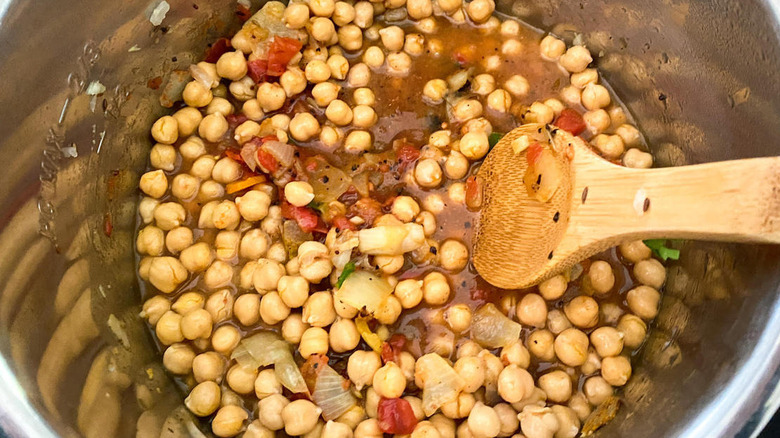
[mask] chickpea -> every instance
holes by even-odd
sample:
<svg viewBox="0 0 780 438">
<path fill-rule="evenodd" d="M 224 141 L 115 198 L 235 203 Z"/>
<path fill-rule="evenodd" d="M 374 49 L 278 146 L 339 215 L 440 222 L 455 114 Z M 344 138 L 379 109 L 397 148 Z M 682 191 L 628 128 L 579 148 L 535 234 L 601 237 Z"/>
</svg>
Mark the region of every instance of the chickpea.
<svg viewBox="0 0 780 438">
<path fill-rule="evenodd" d="M 284 21 L 287 27 L 291 29 L 300 29 L 304 27 L 309 18 L 309 8 L 306 3 L 291 3 L 285 8 L 284 15 Z"/>
<path fill-rule="evenodd" d="M 400 27 L 393 25 L 381 29 L 378 33 L 379 33 L 382 43 L 389 52 L 397 52 L 402 50 L 404 45 L 405 33 Z"/>
<path fill-rule="evenodd" d="M 458 272 L 464 268 L 468 262 L 469 255 L 468 250 L 462 242 L 454 239 L 449 239 L 442 242 L 439 252 L 439 261 L 441 266 L 449 271 Z"/>
<path fill-rule="evenodd" d="M 466 175 L 469 169 L 469 163 L 467 158 L 460 152 L 452 150 L 448 156 L 444 164 L 444 171 L 448 178 L 455 179 L 461 179 Z"/>
<path fill-rule="evenodd" d="M 510 108 L 512 104 L 512 98 L 510 94 L 505 90 L 501 89 L 497 89 L 489 93 L 487 97 L 487 107 L 492 110 L 502 113 L 506 113 Z"/>
<path fill-rule="evenodd" d="M 584 375 L 588 375 L 593 374 L 600 370 L 601 366 L 601 359 L 599 355 L 592 349 L 590 349 L 587 356 L 585 363 L 580 366 L 580 372 Z"/>
<path fill-rule="evenodd" d="M 166 348 L 163 357 L 163 364 L 167 370 L 174 374 L 183 375 L 189 374 L 192 369 L 192 365 L 195 354 L 191 347 L 185 344 L 177 343 Z"/>
<path fill-rule="evenodd" d="M 206 202 L 223 198 L 225 194 L 225 189 L 223 185 L 213 180 L 206 181 L 199 187 L 196 199 L 200 201 Z M 201 211 L 201 216 L 207 214 L 207 211 L 204 207 Z M 212 216 L 210 223 L 210 228 L 214 227 Z M 214 208 L 220 204 L 218 203 L 214 203 Z M 214 209 L 212 207 L 211 212 L 213 216 Z"/>
<path fill-rule="evenodd" d="M 547 319 L 547 306 L 545 301 L 540 295 L 534 294 L 527 294 L 521 299 L 516 308 L 516 314 L 519 321 L 523 324 L 541 328 L 544 327 Z"/>
<path fill-rule="evenodd" d="M 314 429 L 316 425 L 322 410 L 309 400 L 303 399 L 298 399 L 287 404 L 281 411 L 281 416 L 285 426 L 285 432 L 290 436 L 299 436 L 308 433 Z"/>
<path fill-rule="evenodd" d="M 312 95 L 316 103 L 321 107 L 325 107 L 327 106 L 336 99 L 340 91 L 340 86 L 330 82 L 323 82 L 314 86 L 312 90 Z"/>
<path fill-rule="evenodd" d="M 619 247 L 620 255 L 629 262 L 634 263 L 650 258 L 652 254 L 651 249 L 645 245 L 642 240 L 638 240 L 622 244 Z"/>
<path fill-rule="evenodd" d="M 370 132 L 359 130 L 354 130 L 349 133 L 346 138 L 344 144 L 344 149 L 346 152 L 355 154 L 369 150 L 372 145 L 372 140 Z"/>
<path fill-rule="evenodd" d="M 379 354 L 373 351 L 367 351 L 359 350 L 352 353 L 349 357 L 347 367 L 347 373 L 350 379 L 359 391 L 365 386 L 373 384 L 374 375 L 377 371 L 383 365 Z"/>
<path fill-rule="evenodd" d="M 211 335 L 213 323 L 210 313 L 204 309 L 199 309 L 188 313 L 182 317 L 181 323 L 181 331 L 186 339 L 193 340 L 203 338 L 207 338 Z"/>
<path fill-rule="evenodd" d="M 549 107 L 543 103 L 539 102 L 534 102 L 522 115 L 524 121 L 532 123 L 551 123 L 553 120 L 555 115 L 553 110 Z"/>
<path fill-rule="evenodd" d="M 636 262 L 633 269 L 633 273 L 638 282 L 644 285 L 652 287 L 659 290 L 665 282 L 666 278 L 666 271 L 664 266 L 656 259 L 649 258 L 647 259 Z"/>
<path fill-rule="evenodd" d="M 304 359 L 306 359 L 313 354 L 327 354 L 329 345 L 329 336 L 327 331 L 319 327 L 310 327 L 302 334 L 300 343 L 298 348 L 301 355 Z"/>
<path fill-rule="evenodd" d="M 519 422 L 516 411 L 512 407 L 512 406 L 506 403 L 498 403 L 493 408 L 498 416 L 500 423 L 500 430 L 498 436 L 501 437 L 506 437 L 510 436 L 519 429 Z"/>
<path fill-rule="evenodd" d="M 330 68 L 325 61 L 319 60 L 312 60 L 306 65 L 305 70 L 305 79 L 314 84 L 321 83 L 327 81 L 329 78 L 330 80 L 331 72 Z"/>
<path fill-rule="evenodd" d="M 487 134 L 483 131 L 472 132 L 468 132 L 460 139 L 460 153 L 464 155 L 468 159 L 474 161 L 481 159 L 488 153 L 490 148 Z"/>
<path fill-rule="evenodd" d="M 444 304 L 449 299 L 450 293 L 450 286 L 445 276 L 439 272 L 431 272 L 424 277 L 423 282 L 423 298 L 427 304 L 436 305 Z"/>
<path fill-rule="evenodd" d="M 150 150 L 150 162 L 153 167 L 167 171 L 172 171 L 175 166 L 177 155 L 175 148 L 172 146 L 160 143 L 158 143 Z"/>
<path fill-rule="evenodd" d="M 353 65 L 348 74 L 347 81 L 350 87 L 356 88 L 361 87 L 365 87 L 368 83 L 370 79 L 371 75 L 370 69 L 366 64 L 362 63 L 357 64 Z"/>
<path fill-rule="evenodd" d="M 491 17 L 493 12 L 495 9 L 495 4 L 493 0 L 473 0 L 467 4 L 466 11 L 470 19 L 476 23 L 484 23 Z"/>
<path fill-rule="evenodd" d="M 505 366 L 512 364 L 519 366 L 520 368 L 527 369 L 530 364 L 530 353 L 520 341 L 515 341 L 503 347 L 500 353 L 500 359 Z"/>
<path fill-rule="evenodd" d="M 623 338 L 624 336 L 619 330 L 612 327 L 600 327 L 593 331 L 590 336 L 591 343 L 601 357 L 617 356 L 623 350 Z"/>
<path fill-rule="evenodd" d="M 571 73 L 579 73 L 586 69 L 589 64 L 593 61 L 593 59 L 589 51 L 584 46 L 572 46 L 558 59 L 561 66 Z"/>
<path fill-rule="evenodd" d="M 647 327 L 644 321 L 636 315 L 626 314 L 621 317 L 617 325 L 617 329 L 622 336 L 623 345 L 629 348 L 634 349 L 638 348 L 644 341 L 647 331 Z"/>
<path fill-rule="evenodd" d="M 284 426 L 284 421 L 282 417 L 282 410 L 291 402 L 281 394 L 273 394 L 260 400 L 258 404 L 258 420 L 267 428 L 274 431 L 281 430 Z"/>
<path fill-rule="evenodd" d="M 563 403 L 570 399 L 572 394 L 572 381 L 569 375 L 565 372 L 560 370 L 556 370 L 541 376 L 538 382 L 540 387 L 547 395 L 548 400 L 557 403 Z"/>
<path fill-rule="evenodd" d="M 579 366 L 586 362 L 587 357 L 589 342 L 587 335 L 578 329 L 570 328 L 560 333 L 555 339 L 554 345 L 555 353 L 560 360 L 565 364 L 569 366 Z"/>
<path fill-rule="evenodd" d="M 623 162 L 624 166 L 631 168 L 647 169 L 653 167 L 653 159 L 652 155 L 637 148 L 631 148 L 626 151 L 623 157 Z"/>
<path fill-rule="evenodd" d="M 585 279 L 585 288 L 586 292 L 595 292 L 596 294 L 603 295 L 611 291 L 615 283 L 615 277 L 611 265 L 605 261 L 597 260 L 592 263 Z"/>
<path fill-rule="evenodd" d="M 564 305 L 564 311 L 567 317 L 575 326 L 583 328 L 590 328 L 595 326 L 598 322 L 598 304 L 593 298 L 586 296 L 578 296 L 573 299 Z"/>
<path fill-rule="evenodd" d="M 309 297 L 309 283 L 303 277 L 297 276 L 282 276 L 278 281 L 278 292 L 283 302 L 290 308 L 297 308 L 303 306 L 306 301 Z"/>
<path fill-rule="evenodd" d="M 336 34 L 336 30 L 334 24 L 330 19 L 322 17 L 318 17 L 311 20 L 310 35 L 317 41 L 327 44 L 333 39 Z"/>
<path fill-rule="evenodd" d="M 306 74 L 298 68 L 289 68 L 279 77 L 279 82 L 288 98 L 299 94 L 304 91 L 307 85 L 308 73 Z M 315 70 L 315 67 L 310 67 L 315 61 L 312 62 L 307 65 L 307 72 Z M 323 62 L 321 61 L 316 61 L 317 62 Z"/>
<path fill-rule="evenodd" d="M 442 169 L 436 160 L 432 159 L 423 159 L 417 162 L 414 172 L 414 176 L 417 184 L 424 188 L 434 188 L 439 186 L 442 181 Z"/>
<path fill-rule="evenodd" d="M 499 395 L 506 401 L 510 403 L 519 402 L 530 395 L 534 388 L 534 383 L 533 378 L 528 371 L 514 364 L 510 364 L 503 368 L 498 377 L 497 383 Z"/>
<path fill-rule="evenodd" d="M 316 118 L 312 115 L 308 113 L 297 113 L 290 122 L 290 133 L 295 140 L 300 141 L 307 141 L 318 134 L 320 130 L 320 125 Z"/>
<path fill-rule="evenodd" d="M 227 99 L 220 97 L 214 97 L 207 107 L 206 112 L 207 115 L 214 114 L 221 114 L 226 117 L 234 112 L 234 108 L 232 104 Z"/>
<path fill-rule="evenodd" d="M 638 129 L 631 125 L 624 123 L 616 128 L 615 133 L 616 135 L 620 136 L 624 143 L 628 147 L 637 147 L 641 142 L 642 138 L 640 133 Z"/>
<path fill-rule="evenodd" d="M 149 280 L 152 285 L 163 293 L 172 293 L 188 276 L 187 270 L 177 258 L 169 257 L 154 257 L 149 267 Z"/>
<path fill-rule="evenodd" d="M 603 132 L 610 127 L 610 121 L 608 113 L 602 109 L 598 110 L 588 111 L 582 116 L 585 122 L 589 131 L 594 134 L 599 134 Z M 612 142 L 616 144 L 616 140 Z"/>
<path fill-rule="evenodd" d="M 403 52 L 399 52 L 395 53 L 387 54 L 387 72 L 389 75 L 400 76 L 402 77 L 408 75 L 411 68 L 411 59 L 407 53 Z"/>
<path fill-rule="evenodd" d="M 471 323 L 472 315 L 470 308 L 464 304 L 458 304 L 448 308 L 445 312 L 444 318 L 451 330 L 455 333 L 460 333 L 469 329 Z"/>
<path fill-rule="evenodd" d="M 270 196 L 265 192 L 258 190 L 252 190 L 247 192 L 244 196 L 238 197 L 235 200 L 239 213 L 244 219 L 252 222 L 264 219 L 268 216 L 271 200 Z"/>
<path fill-rule="evenodd" d="M 309 328 L 309 325 L 303 322 L 301 313 L 293 313 L 285 319 L 282 325 L 281 332 L 284 339 L 293 344 L 299 344 L 304 331 Z"/>
<path fill-rule="evenodd" d="M 470 120 L 481 116 L 483 111 L 482 105 L 479 101 L 472 99 L 464 99 L 455 104 L 453 110 L 453 114 L 456 120 L 463 122 L 466 122 Z"/>
<path fill-rule="evenodd" d="M 532 355 L 543 361 L 551 361 L 555 359 L 554 340 L 554 336 L 549 330 L 536 330 L 529 335 L 528 340 L 528 349 Z"/>
<path fill-rule="evenodd" d="M 235 301 L 233 308 L 233 313 L 241 325 L 246 326 L 250 326 L 256 324 L 259 320 L 260 298 L 261 298 L 259 294 L 254 294 L 250 293 L 239 296 Z"/>
<path fill-rule="evenodd" d="M 258 86 L 257 93 L 257 100 L 264 112 L 268 112 L 278 110 L 283 106 L 286 99 L 286 93 L 282 86 L 278 84 L 270 82 L 263 82 Z"/>
<path fill-rule="evenodd" d="M 236 364 L 229 369 L 226 375 L 226 380 L 230 388 L 237 393 L 244 395 L 253 393 L 254 389 L 254 384 L 258 373 L 256 369 L 249 368 Z"/>
<path fill-rule="evenodd" d="M 219 408 L 221 393 L 219 385 L 212 381 L 205 381 L 195 386 L 187 397 L 184 402 L 185 406 L 195 415 L 201 417 L 209 416 Z"/>
<path fill-rule="evenodd" d="M 337 1 L 334 6 L 334 10 L 332 15 L 332 19 L 336 25 L 341 26 L 347 25 L 353 21 L 356 17 L 356 11 L 353 5 L 344 1 Z"/>
<path fill-rule="evenodd" d="M 551 408 L 557 419 L 558 423 L 558 430 L 555 434 L 555 438 L 573 438 L 579 434 L 580 428 L 580 421 L 576 412 L 572 409 L 568 407 L 560 405 L 553 405 Z"/>
<path fill-rule="evenodd" d="M 374 11 L 372 4 L 367 1 L 360 1 L 354 4 L 355 16 L 352 22 L 359 27 L 363 29 L 367 29 L 373 25 Z"/>
<path fill-rule="evenodd" d="M 187 83 L 183 91 L 182 96 L 185 104 L 191 107 L 204 107 L 208 105 L 213 98 L 212 90 L 197 81 L 192 81 Z"/>
<path fill-rule="evenodd" d="M 513 75 L 504 83 L 504 87 L 508 92 L 517 97 L 524 97 L 529 93 L 530 89 L 530 84 L 526 78 L 520 75 Z"/>
<path fill-rule="evenodd" d="M 225 363 L 221 355 L 215 352 L 205 352 L 194 357 L 192 364 L 192 370 L 195 381 L 199 383 L 209 381 L 220 383 L 224 372 Z"/>
<path fill-rule="evenodd" d="M 577 392 L 577 393 L 573 395 L 569 402 L 569 408 L 575 412 L 577 416 L 580 421 L 585 421 L 591 412 L 591 408 L 589 403 L 585 395 L 581 392 Z"/>
<path fill-rule="evenodd" d="M 431 0 L 407 0 L 407 10 L 409 17 L 416 20 L 420 20 L 429 17 L 433 14 L 433 6 Z"/>
<path fill-rule="evenodd" d="M 501 47 L 501 53 L 508 57 L 518 57 L 522 52 L 523 46 L 521 42 L 516 39 L 511 39 L 505 40 Z"/>
<path fill-rule="evenodd" d="M 627 294 L 626 300 L 631 311 L 638 316 L 643 319 L 649 320 L 655 318 L 658 312 L 658 308 L 660 300 L 660 294 L 655 288 L 643 285 L 630 290 Z"/>
<path fill-rule="evenodd" d="M 577 88 L 571 85 L 563 88 L 560 93 L 560 96 L 563 101 L 570 106 L 575 106 L 580 105 L 581 101 L 581 91 Z"/>
<path fill-rule="evenodd" d="M 217 437 L 231 437 L 237 435 L 243 428 L 243 423 L 248 417 L 248 415 L 244 409 L 238 406 L 232 405 L 228 405 L 219 409 L 216 414 L 211 423 L 212 431 Z"/>
<path fill-rule="evenodd" d="M 139 202 L 138 211 L 144 224 L 150 224 L 154 219 L 154 211 L 159 204 L 161 204 L 159 200 L 149 197 L 145 197 Z"/>
<path fill-rule="evenodd" d="M 335 0 L 312 0 L 308 2 L 308 4 L 310 9 L 313 14 L 320 17 L 330 17 L 333 13 L 335 9 Z M 290 435 L 303 435 L 301 434 L 292 434 Z"/>
<path fill-rule="evenodd" d="M 204 306 L 204 298 L 199 292 L 185 292 L 179 296 L 170 308 L 181 315 L 185 315 L 195 310 L 202 309 Z"/>
<path fill-rule="evenodd" d="M 477 402 L 472 409 L 468 417 L 467 422 L 469 429 L 475 437 L 486 438 L 496 437 L 500 432 L 501 425 L 499 417 L 495 410 L 481 402 Z"/>
<path fill-rule="evenodd" d="M 564 312 L 558 309 L 553 309 L 548 313 L 547 318 L 547 327 L 552 333 L 556 335 L 567 329 L 572 327 L 571 323 L 565 315 Z"/>
<path fill-rule="evenodd" d="M 463 380 L 464 384 L 463 391 L 468 393 L 472 393 L 478 390 L 485 382 L 485 366 L 483 360 L 477 357 L 464 357 L 457 360 L 454 365 L 454 369 Z"/>
<path fill-rule="evenodd" d="M 372 418 L 361 421 L 355 428 L 354 433 L 354 438 L 379 438 L 383 437 L 383 433 L 380 427 L 377 419 Z"/>
<path fill-rule="evenodd" d="M 206 140 L 212 142 L 216 142 L 220 140 L 228 130 L 228 123 L 224 116 L 220 113 L 216 113 L 205 116 L 198 129 L 199 135 Z"/>
<path fill-rule="evenodd" d="M 349 438 L 353 436 L 353 432 L 349 425 L 336 421 L 330 420 L 323 426 L 321 438 Z"/>
<path fill-rule="evenodd" d="M 142 175 L 140 179 L 139 186 L 144 193 L 153 198 L 159 198 L 163 196 L 167 190 L 168 186 L 167 178 L 163 170 L 157 170 L 148 172 Z"/>
<path fill-rule="evenodd" d="M 199 192 L 200 184 L 198 178 L 187 174 L 179 174 L 174 177 L 171 186 L 171 191 L 172 195 L 181 200 L 190 200 Z"/>
<path fill-rule="evenodd" d="M 591 140 L 592 143 L 599 152 L 606 158 L 615 159 L 619 158 L 623 153 L 625 149 L 621 138 L 616 135 L 611 135 L 599 134 Z"/>
<path fill-rule="evenodd" d="M 604 402 L 609 397 L 613 395 L 613 388 L 603 377 L 597 376 L 587 378 L 583 387 L 584 394 L 592 405 L 597 406 Z"/>
<path fill-rule="evenodd" d="M 469 393 L 461 392 L 458 396 L 458 398 L 449 402 L 444 403 L 441 407 L 441 411 L 447 418 L 458 419 L 467 417 L 472 410 L 476 402 L 474 395 Z"/>
<path fill-rule="evenodd" d="M 423 54 L 425 50 L 424 44 L 425 40 L 423 35 L 414 33 L 416 34 L 407 34 L 404 41 L 403 50 L 406 53 L 411 56 L 418 56 Z"/>
<path fill-rule="evenodd" d="M 224 325 L 217 328 L 214 332 L 211 340 L 213 349 L 217 352 L 224 355 L 229 356 L 241 340 L 241 335 L 235 327 L 228 325 Z"/>
<path fill-rule="evenodd" d="M 442 11 L 450 15 L 456 11 L 460 10 L 462 4 L 462 0 L 438 0 L 437 2 L 438 6 L 442 9 Z"/>
<path fill-rule="evenodd" d="M 347 51 L 356 51 L 361 49 L 363 44 L 363 35 L 360 27 L 354 24 L 348 24 L 338 29 L 338 41 L 340 46 Z"/>
<path fill-rule="evenodd" d="M 403 255 L 389 256 L 378 255 L 373 258 L 374 263 L 379 270 L 383 273 L 388 274 L 393 274 L 399 271 L 403 266 L 405 261 Z M 400 308 L 400 302 L 399 304 L 399 310 Z M 388 308 L 387 310 L 392 310 Z"/>
<path fill-rule="evenodd" d="M 284 320 L 290 313 L 290 308 L 285 305 L 276 291 L 272 291 L 262 296 L 260 303 L 260 316 L 263 321 L 264 322 L 269 325 L 274 325 Z"/>
<path fill-rule="evenodd" d="M 579 89 L 583 89 L 590 85 L 594 85 L 598 83 L 598 71 L 594 68 L 590 68 L 578 73 L 572 74 L 570 81 L 573 86 Z"/>
<path fill-rule="evenodd" d="M 266 254 L 269 238 L 261 229 L 251 229 L 242 237 L 240 245 L 239 253 L 242 258 L 251 259 L 257 259 Z"/>
<path fill-rule="evenodd" d="M 234 303 L 234 299 L 229 289 L 222 289 L 222 290 L 215 292 L 208 297 L 204 308 L 211 314 L 213 322 L 218 323 L 224 321 L 232 317 L 232 311 Z"/>
<path fill-rule="evenodd" d="M 341 353 L 353 350 L 356 348 L 360 341 L 360 335 L 357 330 L 355 323 L 350 319 L 342 319 L 340 318 L 331 325 L 329 336 L 331 349 L 336 352 Z"/>
<path fill-rule="evenodd" d="M 180 328 L 182 316 L 173 311 L 169 310 L 162 315 L 157 322 L 155 329 L 155 332 L 160 342 L 164 345 L 170 345 L 181 342 L 185 339 Z"/>
<path fill-rule="evenodd" d="M 396 363 L 391 361 L 387 363 L 376 371 L 373 377 L 372 384 L 378 395 L 385 398 L 398 398 L 403 394 L 406 384 L 406 379 L 401 369 Z"/>
<path fill-rule="evenodd" d="M 282 385 L 276 377 L 275 371 L 269 367 L 258 373 L 255 382 L 255 394 L 260 400 L 273 395 L 282 393 Z"/>
<path fill-rule="evenodd" d="M 164 250 L 164 244 L 165 234 L 161 229 L 152 225 L 150 225 L 140 230 L 136 239 L 136 248 L 139 253 L 154 256 L 161 256 Z"/>
<path fill-rule="evenodd" d="M 582 92 L 582 102 L 586 109 L 593 110 L 601 109 L 606 107 L 612 102 L 608 91 L 604 86 L 596 84 L 587 84 Z"/>
<path fill-rule="evenodd" d="M 378 119 L 376 112 L 369 106 L 363 105 L 359 105 L 352 108 L 353 118 L 352 123 L 354 127 L 363 128 L 369 128 L 375 125 Z"/>
<path fill-rule="evenodd" d="M 566 46 L 563 41 L 551 35 L 546 35 L 542 40 L 540 44 L 540 51 L 543 58 L 550 60 L 557 60 L 563 55 L 566 50 Z"/>
<path fill-rule="evenodd" d="M 257 94 L 257 86 L 252 78 L 247 75 L 239 80 L 231 82 L 228 88 L 231 95 L 241 102 L 248 102 L 254 99 L 256 104 L 257 102 L 255 98 Z M 217 107 L 211 107 L 211 104 L 207 109 L 207 113 L 221 112 L 224 116 L 233 112 L 233 105 L 224 99 L 220 99 L 219 106 Z M 262 111 L 258 103 L 256 107 L 258 110 Z M 220 89 L 218 87 L 215 91 Z M 217 96 L 213 99 L 216 100 Z"/>
<path fill-rule="evenodd" d="M 423 282 L 418 280 L 410 279 L 399 281 L 395 287 L 394 294 L 404 309 L 409 309 L 415 307 L 422 301 L 423 295 Z"/>
<path fill-rule="evenodd" d="M 328 291 L 316 292 L 309 296 L 304 305 L 302 314 L 304 322 L 314 327 L 325 327 L 331 324 L 335 320 L 336 315 L 333 303 L 333 295 Z"/>
<path fill-rule="evenodd" d="M 155 326 L 159 320 L 161 316 L 171 308 L 170 301 L 166 298 L 157 294 L 144 302 L 140 316 L 147 319 L 150 325 Z"/>
<path fill-rule="evenodd" d="M 443 102 L 444 97 L 447 93 L 448 89 L 448 86 L 446 81 L 442 79 L 433 79 L 426 82 L 423 89 L 423 95 L 424 99 L 427 103 L 436 104 Z"/>
</svg>

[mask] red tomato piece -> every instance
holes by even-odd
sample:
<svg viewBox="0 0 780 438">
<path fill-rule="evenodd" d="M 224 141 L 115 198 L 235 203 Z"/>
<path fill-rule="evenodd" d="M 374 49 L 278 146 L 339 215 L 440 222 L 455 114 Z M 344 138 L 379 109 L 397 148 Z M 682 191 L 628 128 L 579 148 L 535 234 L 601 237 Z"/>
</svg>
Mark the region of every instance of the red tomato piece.
<svg viewBox="0 0 780 438">
<path fill-rule="evenodd" d="M 408 401 L 400 398 L 386 399 L 388 398 L 381 398 L 377 408 L 377 415 L 380 428 L 384 433 L 405 435 L 412 433 L 418 422 Z"/>
<path fill-rule="evenodd" d="M 371 198 L 362 198 L 349 207 L 349 211 L 353 216 L 357 215 L 364 219 L 367 226 L 371 226 L 375 220 L 383 214 L 381 204 L 377 201 Z"/>
<path fill-rule="evenodd" d="M 241 156 L 240 151 L 233 149 L 226 149 L 224 152 L 225 156 L 226 156 L 240 163 L 241 163 L 245 162 Z"/>
<path fill-rule="evenodd" d="M 384 363 L 392 361 L 396 363 L 400 363 L 400 355 L 404 350 L 407 340 L 405 336 L 401 334 L 395 334 L 387 341 L 383 343 L 382 348 L 381 357 Z"/>
<path fill-rule="evenodd" d="M 211 63 L 216 63 L 221 56 L 225 53 L 231 48 L 231 44 L 229 39 L 225 38 L 221 38 L 216 41 L 211 46 L 207 51 L 204 61 Z"/>
<path fill-rule="evenodd" d="M 274 157 L 264 149 L 261 148 L 257 150 L 256 160 L 261 169 L 267 173 L 272 174 L 278 170 L 279 164 L 275 157 Z"/>
<path fill-rule="evenodd" d="M 302 43 L 296 39 L 276 36 L 270 46 L 268 60 L 268 64 L 267 75 L 272 76 L 280 76 L 285 72 L 288 62 L 302 49 Z"/>
<path fill-rule="evenodd" d="M 414 146 L 407 144 L 405 144 L 398 149 L 397 153 L 399 161 L 405 166 L 410 164 L 417 160 L 420 156 L 420 150 Z"/>
<path fill-rule="evenodd" d="M 294 206 L 288 202 L 284 201 L 281 203 L 282 216 L 288 219 L 295 220 L 303 232 L 311 232 L 317 230 L 321 231 L 322 229 L 319 217 L 312 208 L 304 207 L 298 207 Z"/>
<path fill-rule="evenodd" d="M 247 73 L 254 82 L 259 84 L 265 80 L 266 75 L 268 68 L 268 60 L 261 59 L 257 59 L 248 62 L 247 65 L 248 72 Z"/>
<path fill-rule="evenodd" d="M 250 9 L 246 6 L 240 3 L 238 3 L 236 7 L 236 14 L 238 17 L 242 22 L 246 22 L 251 16 L 252 15 Z"/>
<path fill-rule="evenodd" d="M 543 148 L 539 143 L 535 143 L 530 146 L 527 150 L 526 158 L 529 166 L 534 166 L 541 156 Z"/>
<path fill-rule="evenodd" d="M 576 110 L 569 108 L 564 108 L 553 124 L 561 129 L 569 132 L 573 135 L 578 135 L 586 129 L 586 124 L 583 118 Z"/>
<path fill-rule="evenodd" d="M 336 217 L 332 220 L 332 224 L 340 230 L 346 230 L 344 229 L 355 231 L 356 227 L 349 219 L 342 215 Z"/>
<path fill-rule="evenodd" d="M 230 114 L 225 117 L 228 122 L 231 129 L 235 129 L 235 128 L 248 120 L 248 119 L 249 118 L 242 114 Z"/>
<path fill-rule="evenodd" d="M 477 209 L 481 207 L 483 195 L 482 192 L 482 188 L 476 176 L 471 175 L 466 181 L 466 188 L 465 197 L 466 205 L 471 209 Z"/>
</svg>

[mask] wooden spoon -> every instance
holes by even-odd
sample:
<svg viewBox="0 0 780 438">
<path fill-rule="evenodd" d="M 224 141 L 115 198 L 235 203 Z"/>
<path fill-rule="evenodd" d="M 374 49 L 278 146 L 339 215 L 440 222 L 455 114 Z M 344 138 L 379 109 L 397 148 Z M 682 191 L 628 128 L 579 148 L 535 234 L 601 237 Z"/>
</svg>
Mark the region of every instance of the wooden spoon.
<svg viewBox="0 0 780 438">
<path fill-rule="evenodd" d="M 530 287 L 561 272 L 588 257 L 619 244 L 639 239 L 669 238 L 766 243 L 780 243 L 780 157 L 747 159 L 670 168 L 634 169 L 616 165 L 596 155 L 582 139 L 552 126 L 524 125 L 505 135 L 492 150 L 478 171 L 477 182 L 482 191 L 481 215 L 476 230 L 473 260 L 477 270 L 484 279 L 496 286 L 509 289 Z M 556 161 L 560 166 L 560 184 L 549 202 L 541 202 L 529 194 L 523 181 L 528 165 L 526 155 L 529 149 L 515 153 L 527 143 L 529 133 L 549 138 Z"/>
</svg>

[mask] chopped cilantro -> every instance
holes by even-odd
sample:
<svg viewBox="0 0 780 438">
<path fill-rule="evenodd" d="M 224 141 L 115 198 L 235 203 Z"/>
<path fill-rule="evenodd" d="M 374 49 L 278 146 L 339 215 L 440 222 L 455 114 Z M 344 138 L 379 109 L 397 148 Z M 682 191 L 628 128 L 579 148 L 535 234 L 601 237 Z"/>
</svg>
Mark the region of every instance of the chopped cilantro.
<svg viewBox="0 0 780 438">
<path fill-rule="evenodd" d="M 324 214 L 324 205 L 322 202 L 312 201 L 306 206 L 314 210 Z"/>
<path fill-rule="evenodd" d="M 491 149 L 501 140 L 505 134 L 497 132 L 492 132 L 494 133 L 489 134 L 488 139 L 489 141 L 489 145 Z"/>
<path fill-rule="evenodd" d="M 356 267 L 354 262 L 350 261 L 345 265 L 343 270 L 337 281 L 337 288 L 340 288 L 345 280 L 356 270 Z"/>
<path fill-rule="evenodd" d="M 650 239 L 643 241 L 653 252 L 658 257 L 665 261 L 669 259 L 678 260 L 680 256 L 680 251 L 676 249 L 670 248 L 666 246 L 668 240 L 664 239 Z"/>
</svg>

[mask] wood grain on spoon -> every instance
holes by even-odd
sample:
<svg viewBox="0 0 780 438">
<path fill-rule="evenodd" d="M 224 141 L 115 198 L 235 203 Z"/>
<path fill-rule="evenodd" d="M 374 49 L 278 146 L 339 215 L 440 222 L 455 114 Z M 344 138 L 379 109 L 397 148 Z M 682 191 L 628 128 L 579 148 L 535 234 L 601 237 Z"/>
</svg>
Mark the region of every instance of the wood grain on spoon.
<svg viewBox="0 0 780 438">
<path fill-rule="evenodd" d="M 486 158 L 477 175 L 483 197 L 480 217 L 475 238 L 474 265 L 484 279 L 498 287 L 510 289 L 530 287 L 601 251 L 625 242 L 639 239 L 672 238 L 739 242 L 780 243 L 780 157 L 758 158 L 659 169 L 633 169 L 615 165 L 596 155 L 583 140 L 550 126 L 549 137 L 559 150 L 555 155 L 561 170 L 560 184 L 549 202 L 541 202 L 530 195 L 523 182 L 528 165 L 526 158 L 527 150 L 516 154 L 511 144 L 530 131 L 525 125 L 512 131 L 502 138 Z M 543 131 L 532 126 L 539 136 Z"/>
</svg>

